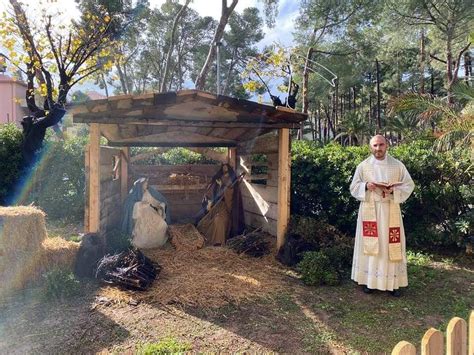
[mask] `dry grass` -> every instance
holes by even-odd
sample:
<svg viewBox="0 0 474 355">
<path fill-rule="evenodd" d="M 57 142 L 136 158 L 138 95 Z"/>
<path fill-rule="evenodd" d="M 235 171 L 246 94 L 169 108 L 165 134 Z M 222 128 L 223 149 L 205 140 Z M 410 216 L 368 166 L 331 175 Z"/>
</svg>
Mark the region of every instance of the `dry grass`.
<svg viewBox="0 0 474 355">
<path fill-rule="evenodd" d="M 282 290 L 285 286 L 285 270 L 274 259 L 273 255 L 258 259 L 238 254 L 224 247 L 207 247 L 202 249 L 192 251 L 184 250 L 179 251 L 171 248 L 154 250 L 144 252 L 148 257 L 162 266 L 162 271 L 149 290 L 140 292 L 120 290 L 114 287 L 105 287 L 100 291 L 100 295 L 118 302 L 127 302 L 132 299 L 149 303 L 156 303 L 164 305 L 173 304 L 206 308 L 216 308 L 231 303 L 237 304 L 252 299 L 270 296 Z"/>
</svg>

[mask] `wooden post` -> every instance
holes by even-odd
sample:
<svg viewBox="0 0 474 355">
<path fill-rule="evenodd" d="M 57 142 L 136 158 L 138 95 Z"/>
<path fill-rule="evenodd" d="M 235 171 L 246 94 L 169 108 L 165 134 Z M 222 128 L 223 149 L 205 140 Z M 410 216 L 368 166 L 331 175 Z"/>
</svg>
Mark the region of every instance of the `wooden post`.
<svg viewBox="0 0 474 355">
<path fill-rule="evenodd" d="M 129 153 L 129 147 L 123 147 L 122 150 L 120 166 L 120 171 L 121 193 L 121 199 L 123 203 L 125 199 L 128 194 L 128 175 Z"/>
<path fill-rule="evenodd" d="M 467 345 L 466 347 L 467 339 L 467 322 L 459 317 L 454 317 L 448 324 L 446 334 L 447 332 L 447 339 L 446 344 L 447 348 L 446 355 L 467 355 Z"/>
<path fill-rule="evenodd" d="M 227 160 L 230 166 L 236 171 L 237 163 L 237 148 L 233 147 L 235 148 L 230 147 L 232 148 L 228 148 L 228 153 Z"/>
<path fill-rule="evenodd" d="M 95 233 L 99 232 L 100 216 L 100 135 L 100 125 L 97 123 L 91 123 L 90 126 L 89 160 L 89 193 L 88 197 L 89 203 L 89 216 L 88 233 Z"/>
<path fill-rule="evenodd" d="M 90 231 L 89 224 L 89 202 L 90 190 L 89 192 L 90 186 L 90 144 L 88 144 L 85 148 L 85 201 L 84 222 L 84 230 L 86 233 Z"/>
<path fill-rule="evenodd" d="M 289 128 L 283 128 L 279 130 L 278 142 L 279 140 L 278 149 L 279 158 L 278 161 L 278 204 L 277 227 L 277 249 L 280 249 L 284 243 L 290 216 L 290 184 L 291 174 L 290 166 L 291 162 L 290 157 L 290 143 Z"/>
<path fill-rule="evenodd" d="M 474 354 L 474 311 L 471 311 L 471 313 L 469 319 L 469 335 L 468 340 L 469 346 L 469 350 L 468 354 Z"/>
<path fill-rule="evenodd" d="M 442 332 L 431 327 L 424 335 L 421 342 L 421 355 L 444 355 L 444 337 Z"/>
<path fill-rule="evenodd" d="M 394 355 L 416 355 L 416 350 L 415 346 L 408 342 L 404 341 L 400 341 L 393 349 L 391 354 Z"/>
</svg>

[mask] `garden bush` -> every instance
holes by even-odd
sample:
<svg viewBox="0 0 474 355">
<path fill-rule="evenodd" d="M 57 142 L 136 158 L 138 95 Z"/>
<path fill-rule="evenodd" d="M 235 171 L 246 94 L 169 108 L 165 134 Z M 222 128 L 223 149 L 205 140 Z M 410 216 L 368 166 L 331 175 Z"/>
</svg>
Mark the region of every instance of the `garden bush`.
<svg viewBox="0 0 474 355">
<path fill-rule="evenodd" d="M 0 205 L 6 205 L 11 193 L 19 179 L 22 167 L 22 156 L 21 152 L 22 136 L 21 130 L 13 124 L 0 125 Z"/>
<path fill-rule="evenodd" d="M 43 275 L 45 279 L 44 290 L 44 297 L 47 299 L 63 300 L 62 299 L 74 296 L 79 290 L 80 283 L 79 282 L 71 271 L 58 268 L 54 268 Z"/>
<path fill-rule="evenodd" d="M 75 137 L 61 141 L 55 141 L 48 139 L 45 143 L 42 154 L 42 158 L 36 168 L 32 180 L 32 188 L 29 193 L 26 203 L 33 202 L 47 213 L 48 217 L 55 219 L 65 219 L 71 221 L 78 221 L 82 219 L 84 215 L 85 183 L 85 177 L 84 154 L 87 138 L 81 137 Z"/>
<path fill-rule="evenodd" d="M 415 142 L 391 148 L 390 153 L 405 164 L 416 185 L 413 195 L 402 207 L 408 244 L 419 247 L 462 246 L 473 232 L 472 219 L 473 192 L 470 183 L 472 176 L 472 167 L 468 151 L 454 151 L 443 153 L 437 153 L 432 148 L 432 143 L 428 141 L 415 141 Z M 324 220 L 343 232 L 354 236 L 359 202 L 350 195 L 349 188 L 356 166 L 370 154 L 368 147 L 343 147 L 335 143 L 320 147 L 313 142 L 295 141 L 292 146 L 292 213 Z"/>
<path fill-rule="evenodd" d="M 322 249 L 318 251 L 312 251 L 304 253 L 302 261 L 298 265 L 298 269 L 301 273 L 303 282 L 308 285 L 314 286 L 323 285 L 328 285 L 332 286 L 337 285 L 344 279 L 348 278 L 351 265 L 352 253 L 352 248 L 344 244 L 339 245 L 335 245 L 331 247 Z"/>
</svg>

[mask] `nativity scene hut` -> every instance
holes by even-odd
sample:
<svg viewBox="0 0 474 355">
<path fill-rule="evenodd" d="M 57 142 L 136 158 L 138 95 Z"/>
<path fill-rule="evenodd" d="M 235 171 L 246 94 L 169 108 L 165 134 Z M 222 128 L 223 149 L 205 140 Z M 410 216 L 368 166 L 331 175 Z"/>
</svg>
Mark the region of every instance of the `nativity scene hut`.
<svg viewBox="0 0 474 355">
<path fill-rule="evenodd" d="M 110 97 L 106 99 L 90 101 L 75 107 L 73 111 L 73 122 L 90 124 L 90 141 L 86 153 L 86 193 L 85 226 L 86 232 L 106 235 L 120 224 L 122 205 L 134 181 L 142 176 L 148 178 L 149 184 L 165 196 L 168 201 L 173 223 L 188 221 L 197 214 L 201 206 L 201 200 L 211 178 L 222 165 L 138 165 L 130 155 L 130 147 L 185 147 L 204 153 L 212 147 L 220 147 L 221 154 L 211 151 L 221 163 L 227 163 L 239 174 L 246 172 L 240 185 L 245 224 L 250 227 L 259 227 L 276 237 L 277 249 L 283 245 L 290 214 L 290 129 L 298 127 L 308 116 L 285 107 L 276 107 L 196 90 L 183 90 L 178 92 L 154 93 L 137 96 L 129 95 Z M 107 138 L 107 146 L 100 145 L 101 137 Z"/>
</svg>

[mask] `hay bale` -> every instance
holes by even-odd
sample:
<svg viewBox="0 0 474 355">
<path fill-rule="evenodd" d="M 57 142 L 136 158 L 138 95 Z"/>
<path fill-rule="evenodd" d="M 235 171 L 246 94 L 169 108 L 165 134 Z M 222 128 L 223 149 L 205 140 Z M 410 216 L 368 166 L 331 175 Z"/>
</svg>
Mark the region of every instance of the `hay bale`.
<svg viewBox="0 0 474 355">
<path fill-rule="evenodd" d="M 45 223 L 45 213 L 36 207 L 30 206 L 18 206 L 16 207 L 0 207 L 0 253 L 8 254 L 13 251 L 28 251 L 37 250 L 45 239 L 47 235 Z"/>
<path fill-rule="evenodd" d="M 0 207 L 0 296 L 7 294 L 11 291 L 23 288 L 30 282 L 38 280 L 44 272 L 56 266 L 63 268 L 72 268 L 79 245 L 78 243 L 69 242 L 61 238 L 47 238 L 44 212 L 35 207 L 27 206 L 20 206 L 16 207 Z"/>
<path fill-rule="evenodd" d="M 174 247 L 178 251 L 191 251 L 200 249 L 204 246 L 205 242 L 204 236 L 196 229 L 194 225 L 190 224 L 183 225 L 171 225 L 167 228 L 170 235 L 170 242 Z"/>
<path fill-rule="evenodd" d="M 43 269 L 41 273 L 56 267 L 59 267 L 63 269 L 72 271 L 76 258 L 78 252 L 80 247 L 80 243 L 71 241 L 66 241 L 65 239 L 58 237 L 48 238 L 42 243 L 41 263 L 40 263 Z"/>
</svg>

